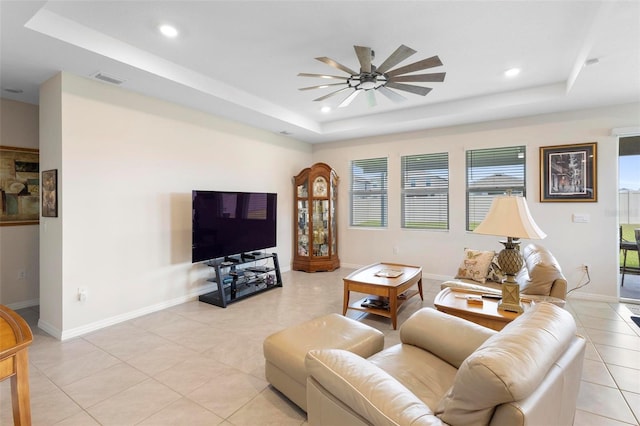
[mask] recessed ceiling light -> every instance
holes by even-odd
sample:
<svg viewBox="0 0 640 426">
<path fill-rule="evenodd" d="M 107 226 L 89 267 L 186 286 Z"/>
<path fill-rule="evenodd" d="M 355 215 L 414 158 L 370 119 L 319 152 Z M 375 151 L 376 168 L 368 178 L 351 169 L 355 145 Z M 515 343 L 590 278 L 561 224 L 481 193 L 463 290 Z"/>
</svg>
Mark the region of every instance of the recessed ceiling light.
<svg viewBox="0 0 640 426">
<path fill-rule="evenodd" d="M 518 75 L 522 71 L 518 68 L 513 68 L 506 70 L 505 73 L 504 73 L 506 77 L 514 77 Z"/>
<path fill-rule="evenodd" d="M 324 106 L 321 108 L 321 112 L 324 113 L 328 113 L 332 110 L 331 107 L 327 106 Z"/>
<path fill-rule="evenodd" d="M 178 33 L 178 30 L 174 27 L 170 25 L 166 24 L 162 24 L 164 25 L 160 25 L 159 30 L 163 35 L 169 38 L 173 38 L 177 37 Z"/>
</svg>

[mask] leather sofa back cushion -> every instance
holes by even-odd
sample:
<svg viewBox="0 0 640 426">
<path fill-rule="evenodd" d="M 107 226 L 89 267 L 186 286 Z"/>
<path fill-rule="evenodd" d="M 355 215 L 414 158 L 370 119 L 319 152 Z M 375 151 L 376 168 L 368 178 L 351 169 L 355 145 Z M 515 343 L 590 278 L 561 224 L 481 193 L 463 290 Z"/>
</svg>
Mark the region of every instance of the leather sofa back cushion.
<svg viewBox="0 0 640 426">
<path fill-rule="evenodd" d="M 556 279 L 564 279 L 560 266 L 555 258 L 551 253 L 541 246 L 533 244 L 530 244 L 524 248 L 523 254 L 525 263 L 526 273 L 519 274 L 516 279 L 520 286 L 521 293 L 535 295 L 549 295 L 553 284 Z"/>
<path fill-rule="evenodd" d="M 458 369 L 465 359 L 477 349 L 482 343 L 498 332 L 473 323 L 468 323 L 466 320 L 429 308 L 416 311 L 400 328 L 400 338 L 402 343 L 416 346 L 435 355 Z"/>
<path fill-rule="evenodd" d="M 453 385 L 440 402 L 436 413 L 445 423 L 459 425 L 473 425 L 488 424 L 496 406 L 504 403 L 521 400 L 531 394 L 539 385 L 552 366 L 569 345 L 576 333 L 576 327 L 572 316 L 566 311 L 552 304 L 543 302 L 536 305 L 508 325 L 500 332 L 486 340 L 484 344 L 463 362 L 455 378 Z"/>
</svg>

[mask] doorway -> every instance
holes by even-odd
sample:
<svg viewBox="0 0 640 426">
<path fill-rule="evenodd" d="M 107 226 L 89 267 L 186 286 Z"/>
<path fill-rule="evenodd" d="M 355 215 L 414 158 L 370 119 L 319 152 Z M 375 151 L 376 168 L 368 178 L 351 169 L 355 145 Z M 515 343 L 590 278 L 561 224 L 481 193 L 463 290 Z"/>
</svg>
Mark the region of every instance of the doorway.
<svg viewBox="0 0 640 426">
<path fill-rule="evenodd" d="M 621 233 L 620 267 L 621 273 L 620 298 L 640 300 L 640 247 L 636 244 L 635 229 L 640 229 L 640 136 L 632 136 L 630 137 L 620 137 L 619 142 L 619 221 Z"/>
</svg>

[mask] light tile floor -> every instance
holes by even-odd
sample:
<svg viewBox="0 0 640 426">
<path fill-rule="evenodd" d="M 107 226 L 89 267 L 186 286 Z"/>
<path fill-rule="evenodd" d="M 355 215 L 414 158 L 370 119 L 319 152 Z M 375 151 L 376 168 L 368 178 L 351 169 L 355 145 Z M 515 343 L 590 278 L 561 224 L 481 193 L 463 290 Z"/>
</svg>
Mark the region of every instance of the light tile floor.
<svg viewBox="0 0 640 426">
<path fill-rule="evenodd" d="M 284 286 L 231 305 L 224 309 L 195 301 L 177 306 L 63 342 L 55 340 L 37 328 L 38 311 L 33 308 L 18 311 L 31 324 L 35 337 L 30 352 L 30 378 L 33 425 L 253 425 L 306 425 L 306 414 L 269 386 L 265 379 L 262 343 L 266 336 L 285 327 L 331 312 L 342 312 L 342 278 L 352 270 L 344 268 L 329 273 L 288 272 L 283 274 Z M 566 308 L 576 317 L 580 333 L 589 338 L 574 425 L 614 425 L 637 424 L 640 419 L 640 330 L 630 319 L 630 312 L 624 304 L 570 300 Z M 425 280 L 425 301 L 413 298 L 404 305 L 399 317 L 399 325 L 418 309 L 431 305 L 439 289 L 439 281 Z M 388 319 L 364 315 L 360 320 L 385 332 L 385 347 L 399 342 L 398 331 L 392 330 Z M 9 381 L 0 382 L 0 425 L 12 424 Z"/>
</svg>

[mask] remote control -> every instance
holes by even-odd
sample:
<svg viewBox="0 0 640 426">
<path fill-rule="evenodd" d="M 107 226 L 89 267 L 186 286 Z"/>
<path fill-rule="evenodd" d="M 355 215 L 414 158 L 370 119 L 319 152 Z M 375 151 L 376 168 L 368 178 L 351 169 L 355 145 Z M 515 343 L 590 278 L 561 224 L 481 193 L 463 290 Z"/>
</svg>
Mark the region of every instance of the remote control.
<svg viewBox="0 0 640 426">
<path fill-rule="evenodd" d="M 484 298 L 493 299 L 502 299 L 502 297 L 501 295 L 493 294 L 482 294 L 483 299 Z"/>
</svg>

